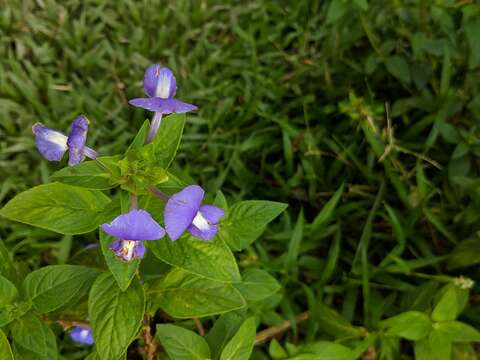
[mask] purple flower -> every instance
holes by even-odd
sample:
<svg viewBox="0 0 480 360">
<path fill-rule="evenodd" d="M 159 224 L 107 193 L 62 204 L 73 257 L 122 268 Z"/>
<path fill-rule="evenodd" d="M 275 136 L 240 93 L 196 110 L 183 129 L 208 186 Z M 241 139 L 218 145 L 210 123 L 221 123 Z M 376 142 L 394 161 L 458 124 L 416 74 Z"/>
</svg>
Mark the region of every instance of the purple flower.
<svg viewBox="0 0 480 360">
<path fill-rule="evenodd" d="M 94 343 L 92 330 L 90 326 L 75 326 L 70 332 L 70 338 L 74 341 L 80 344 L 89 345 L 93 345 Z"/>
<path fill-rule="evenodd" d="M 127 213 L 121 215 L 116 218 L 109 224 L 103 224 L 101 227 L 104 232 L 116 238 L 110 247 L 117 256 L 128 262 L 138 258 L 143 258 L 145 251 L 145 247 L 142 240 L 159 240 L 165 235 L 165 231 L 151 216 L 147 211 L 140 209 L 134 209 Z"/>
<path fill-rule="evenodd" d="M 85 157 L 96 158 L 97 154 L 94 150 L 85 146 L 89 121 L 85 116 L 81 115 L 73 121 L 68 137 L 60 132 L 49 128 L 40 123 L 37 123 L 32 126 L 32 130 L 36 137 L 36 144 L 39 151 L 48 161 L 60 161 L 67 150 L 69 150 L 69 159 L 68 164 L 72 166 L 77 164 L 84 160 Z"/>
<path fill-rule="evenodd" d="M 174 99 L 176 92 L 176 80 L 171 70 L 166 67 L 162 67 L 158 64 L 154 64 L 149 66 L 145 72 L 144 79 L 144 90 L 148 98 L 138 98 L 130 100 L 129 103 L 134 106 L 143 108 L 147 110 L 155 112 L 148 137 L 146 142 L 151 142 L 156 134 L 160 125 L 163 114 L 184 113 L 199 109 L 194 105 Z"/>
<path fill-rule="evenodd" d="M 194 236 L 203 240 L 210 240 L 216 235 L 218 228 L 217 224 L 224 215 L 224 211 L 220 208 L 210 205 L 201 205 L 204 195 L 204 191 L 199 185 L 192 185 L 186 187 L 181 191 L 171 196 L 165 207 L 164 215 L 165 229 L 171 240 L 177 240 L 186 229 Z"/>
</svg>

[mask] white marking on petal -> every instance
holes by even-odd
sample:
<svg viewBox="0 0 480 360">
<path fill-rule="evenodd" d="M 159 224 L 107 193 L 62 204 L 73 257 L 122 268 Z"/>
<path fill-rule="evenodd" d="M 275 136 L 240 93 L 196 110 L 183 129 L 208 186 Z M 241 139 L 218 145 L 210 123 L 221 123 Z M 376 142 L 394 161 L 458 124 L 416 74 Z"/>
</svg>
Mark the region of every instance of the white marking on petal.
<svg viewBox="0 0 480 360">
<path fill-rule="evenodd" d="M 45 133 L 44 140 L 55 144 L 65 149 L 65 150 L 68 148 L 67 143 L 68 137 L 63 134 L 59 132 L 50 130 Z"/>
<path fill-rule="evenodd" d="M 208 230 L 210 226 L 209 222 L 203 216 L 199 210 L 192 221 L 192 224 L 198 228 L 199 230 L 204 231 Z"/>
<path fill-rule="evenodd" d="M 169 74 L 167 72 L 163 71 L 164 72 L 160 72 L 157 82 L 156 90 L 155 92 L 155 96 L 160 98 L 167 99 L 169 98 L 170 93 L 171 81 L 171 77 L 167 75 Z"/>
<path fill-rule="evenodd" d="M 85 329 L 82 329 L 80 332 L 80 337 L 83 339 L 87 339 L 87 338 L 89 335 L 89 330 Z"/>
</svg>

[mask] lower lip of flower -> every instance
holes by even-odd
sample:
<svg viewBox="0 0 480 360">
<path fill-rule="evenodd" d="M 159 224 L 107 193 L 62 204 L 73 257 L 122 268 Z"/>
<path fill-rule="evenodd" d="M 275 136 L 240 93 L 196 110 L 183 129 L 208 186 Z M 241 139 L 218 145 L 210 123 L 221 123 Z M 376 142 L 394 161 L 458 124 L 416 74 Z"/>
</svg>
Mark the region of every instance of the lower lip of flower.
<svg viewBox="0 0 480 360">
<path fill-rule="evenodd" d="M 136 241 L 126 240 L 122 240 L 122 247 L 119 251 L 119 255 L 123 258 L 128 261 L 132 259 L 134 256 L 134 250 L 136 245 Z"/>
</svg>

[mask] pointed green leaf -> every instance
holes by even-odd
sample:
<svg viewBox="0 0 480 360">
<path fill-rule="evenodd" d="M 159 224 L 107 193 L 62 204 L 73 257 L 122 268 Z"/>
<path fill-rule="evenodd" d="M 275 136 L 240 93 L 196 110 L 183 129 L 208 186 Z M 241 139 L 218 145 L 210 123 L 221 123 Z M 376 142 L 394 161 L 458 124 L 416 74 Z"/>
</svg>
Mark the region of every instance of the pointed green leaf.
<svg viewBox="0 0 480 360">
<path fill-rule="evenodd" d="M 147 118 L 147 120 L 145 120 L 135 137 L 126 152 L 126 154 L 127 154 L 133 150 L 139 149 L 140 148 L 144 145 L 149 131 L 150 126 L 150 122 Z"/>
<path fill-rule="evenodd" d="M 181 327 L 169 324 L 158 324 L 157 329 L 156 338 L 162 345 L 171 359 L 180 360 L 204 360 L 210 358 L 210 350 L 204 338 L 194 332 Z"/>
<path fill-rule="evenodd" d="M 267 225 L 287 208 L 286 204 L 268 201 L 244 201 L 237 203 L 230 207 L 225 218 L 220 224 L 220 237 L 229 245 L 232 250 L 237 251 L 243 250 L 260 237 L 265 230 Z"/>
<path fill-rule="evenodd" d="M 152 302 L 161 308 L 170 315 L 177 318 L 181 318 L 204 317 L 227 312 L 245 307 L 245 301 L 239 292 L 230 284 L 216 281 L 198 276 L 177 268 L 172 270 L 163 278 L 151 286 L 150 292 L 152 296 Z"/>
<path fill-rule="evenodd" d="M 112 188 L 119 184 L 118 179 L 120 175 L 120 170 L 117 163 L 122 158 L 119 156 L 105 156 L 90 161 L 86 161 L 74 166 L 68 166 L 56 172 L 52 175 L 52 179 L 59 182 L 67 184 L 91 189 L 104 190 Z"/>
<path fill-rule="evenodd" d="M 12 327 L 12 334 L 14 341 L 24 348 L 33 352 L 41 356 L 45 356 L 48 351 L 48 344 L 52 342 L 49 338 L 53 338 L 56 343 L 54 334 L 50 328 L 46 325 L 37 317 L 31 314 L 28 314 L 14 321 Z"/>
<path fill-rule="evenodd" d="M 386 334 L 390 336 L 396 336 L 415 341 L 421 340 L 427 336 L 431 329 L 432 324 L 428 316 L 423 313 L 416 311 L 408 311 L 383 321 L 381 326 L 387 329 Z"/>
<path fill-rule="evenodd" d="M 134 340 L 141 325 L 144 314 L 145 306 L 144 290 L 137 279 L 134 280 L 126 291 L 122 292 L 112 275 L 108 273 L 104 273 L 96 279 L 90 292 L 88 305 L 89 313 L 89 317 L 91 321 L 94 335 L 95 345 L 100 359 L 105 360 L 117 359 L 125 353 L 130 343 Z"/>
<path fill-rule="evenodd" d="M 10 345 L 6 336 L 4 332 L 0 329 L 0 360 L 14 360 L 13 354 Z"/>
<path fill-rule="evenodd" d="M 0 275 L 4 276 L 4 277 L 13 282 L 17 282 L 17 274 L 12 260 L 10 257 L 9 253 L 2 240 L 0 238 Z"/>
<path fill-rule="evenodd" d="M 139 150 L 145 159 L 151 164 L 162 168 L 167 169 L 175 157 L 178 148 L 181 140 L 186 119 L 186 115 L 184 113 L 180 114 L 172 114 L 162 119 L 160 127 L 156 136 L 152 142 Z"/>
<path fill-rule="evenodd" d="M 43 324 L 46 342 L 46 351 L 45 355 L 40 355 L 37 353 L 27 349 L 16 342 L 13 343 L 13 351 L 15 359 L 28 360 L 58 360 L 58 353 L 56 339 L 55 335 L 49 326 Z M 32 331 L 37 331 L 35 330 L 32 329 Z"/>
<path fill-rule="evenodd" d="M 254 345 L 256 333 L 256 322 L 254 317 L 250 317 L 242 324 L 237 332 L 231 340 L 227 344 L 221 354 L 220 360 L 249 360 Z"/>
<path fill-rule="evenodd" d="M 178 267 L 195 274 L 208 278 L 220 281 L 229 282 L 240 281 L 240 275 L 234 256 L 228 247 L 218 236 L 210 241 L 202 241 L 190 235 L 186 234 L 179 239 L 173 242 L 167 238 L 157 241 L 150 241 L 145 243 L 159 259 L 171 265 Z"/>
<path fill-rule="evenodd" d="M 440 322 L 434 325 L 435 330 L 440 332 L 447 338 L 452 342 L 480 342 L 480 332 L 473 327 L 467 324 L 457 321 L 443 321 L 445 322 Z"/>
<path fill-rule="evenodd" d="M 267 272 L 263 270 L 252 268 L 245 271 L 242 275 L 242 282 L 233 284 L 242 294 L 247 301 L 259 301 L 269 297 L 275 293 L 280 290 L 281 286 L 276 279 Z"/>
<path fill-rule="evenodd" d="M 101 249 L 108 267 L 113 275 L 118 285 L 123 292 L 128 288 L 140 265 L 141 259 L 136 259 L 132 261 L 128 262 L 124 261 L 117 256 L 115 254 L 110 248 L 110 246 L 115 239 L 113 237 L 109 236 L 101 230 L 99 234 Z"/>
<path fill-rule="evenodd" d="M 431 359 L 440 360 L 451 360 L 451 350 L 452 346 L 451 339 L 445 334 L 439 331 L 434 330 L 429 334 L 428 341 L 429 339 L 430 353 Z"/>
<path fill-rule="evenodd" d="M 455 290 L 453 286 L 451 286 L 445 291 L 438 302 L 433 310 L 432 315 L 432 319 L 435 321 L 450 321 L 455 319 L 457 315 L 458 310 L 457 297 Z"/>
<path fill-rule="evenodd" d="M 6 278 L 0 275 L 0 308 L 1 308 L 13 302 L 18 296 L 18 291 L 14 284 L 11 282 Z"/>
<path fill-rule="evenodd" d="M 311 225 L 311 233 L 316 233 L 322 231 L 327 223 L 332 217 L 335 209 L 337 205 L 340 200 L 344 190 L 345 184 L 346 183 L 342 183 L 340 187 L 336 191 L 334 194 L 323 207 L 321 211 L 318 214 L 313 221 Z"/>
<path fill-rule="evenodd" d="M 213 326 L 207 334 L 205 338 L 208 343 L 211 350 L 212 358 L 216 359 L 220 356 L 221 352 L 225 346 L 238 330 L 243 322 L 244 318 L 237 313 L 239 312 L 230 312 L 220 316 L 215 322 Z"/>
<path fill-rule="evenodd" d="M 89 290 L 95 279 L 98 275 L 99 271 L 88 267 L 73 265 L 52 265 L 47 266 L 28 274 L 24 281 L 23 285 L 26 295 L 32 302 L 35 309 L 42 313 L 51 312 L 68 303 L 73 299 L 80 299 L 88 294 Z"/>
<path fill-rule="evenodd" d="M 14 221 L 20 222 L 68 235 L 80 234 L 92 231 L 98 227 L 104 220 L 104 216 L 103 211 L 106 205 L 110 203 L 110 199 L 101 192 L 97 190 L 92 190 L 59 183 L 52 183 L 38 186 L 19 194 L 7 203 L 0 211 L 0 215 Z"/>
</svg>

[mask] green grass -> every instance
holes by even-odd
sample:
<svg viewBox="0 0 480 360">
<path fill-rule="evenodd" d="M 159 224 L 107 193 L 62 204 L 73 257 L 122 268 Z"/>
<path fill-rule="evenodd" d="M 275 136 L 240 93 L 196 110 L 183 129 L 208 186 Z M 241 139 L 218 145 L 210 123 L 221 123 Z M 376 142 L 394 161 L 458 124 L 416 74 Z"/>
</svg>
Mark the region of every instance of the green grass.
<svg viewBox="0 0 480 360">
<path fill-rule="evenodd" d="M 480 198 L 479 187 L 480 59 L 480 6 L 464 1 L 436 1 L 437 5 L 419 1 L 371 1 L 366 11 L 366 1 L 184 1 L 42 1 L 9 2 L 0 12 L 0 200 L 2 204 L 22 190 L 47 181 L 58 165 L 45 163 L 37 152 L 30 128 L 37 120 L 65 132 L 75 115 L 85 114 L 91 121 L 88 143 L 102 154 L 114 154 L 125 149 L 149 113 L 128 106 L 125 100 L 142 95 L 143 70 L 153 61 L 171 67 L 177 76 L 178 98 L 198 105 L 201 111 L 187 118 L 186 132 L 174 169 L 199 183 L 212 193 L 220 188 L 230 199 L 265 199 L 288 202 L 289 210 L 256 245 L 240 255 L 240 263 L 262 265 L 285 284 L 284 296 L 261 309 L 263 326 L 270 326 L 310 309 L 313 318 L 279 339 L 297 343 L 323 338 L 335 339 L 354 346 L 360 345 L 328 322 L 318 304 L 327 303 L 351 323 L 374 332 L 382 319 L 414 308 L 427 313 L 431 308 L 435 289 L 459 275 L 479 280 L 480 244 Z M 71 239 L 0 219 L 0 235 L 16 256 L 30 266 L 67 262 L 69 257 L 89 241 L 95 241 L 95 234 Z M 480 312 L 474 302 L 461 314 L 462 321 L 480 327 Z M 398 348 L 392 347 L 393 358 L 402 353 L 412 357 L 412 344 L 404 343 Z M 377 339 L 371 345 L 384 354 L 389 350 L 387 340 Z M 328 201 L 344 183 L 343 191 L 337 192 L 338 204 Z"/>
</svg>

